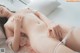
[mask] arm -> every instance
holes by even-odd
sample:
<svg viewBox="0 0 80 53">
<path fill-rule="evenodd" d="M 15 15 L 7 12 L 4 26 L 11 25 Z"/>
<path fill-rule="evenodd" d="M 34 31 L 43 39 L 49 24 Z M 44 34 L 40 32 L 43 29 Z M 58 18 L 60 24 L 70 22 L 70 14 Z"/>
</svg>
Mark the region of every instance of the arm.
<svg viewBox="0 0 80 53">
<path fill-rule="evenodd" d="M 54 33 L 55 31 L 58 32 L 55 30 L 53 30 L 59 28 L 59 25 L 55 24 L 52 23 L 48 18 L 38 11 L 37 11 L 35 12 L 34 12 L 36 16 L 37 16 L 45 23 L 46 23 L 49 29 L 49 31 L 50 37 L 54 38 L 54 37 L 58 39 L 59 40 L 61 40 L 60 36 L 55 36 L 57 35 L 55 34 L 59 35 L 58 34 L 57 32 L 56 34 Z M 56 26 L 57 26 L 57 27 L 56 28 Z"/>
<path fill-rule="evenodd" d="M 37 16 L 45 23 L 48 25 L 52 24 L 51 23 L 51 21 L 44 15 L 38 11 L 36 11 L 35 14 Z"/>
<path fill-rule="evenodd" d="M 19 48 L 19 44 L 20 44 L 20 28 L 21 28 L 21 22 L 17 16 L 15 20 L 15 25 L 14 25 L 14 29 L 13 32 L 10 30 L 10 27 L 7 26 L 5 26 L 5 31 L 6 31 L 7 38 L 13 37 L 13 41 L 12 41 L 11 47 L 14 51 L 18 51 Z M 14 32 L 14 34 L 13 33 Z M 14 36 L 13 36 L 14 35 Z"/>
<path fill-rule="evenodd" d="M 20 29 L 21 27 L 17 24 L 15 22 L 14 29 L 14 39 L 12 43 L 12 48 L 14 51 L 18 51 L 20 42 Z"/>
<path fill-rule="evenodd" d="M 50 35 L 51 37 L 56 37 L 57 39 L 62 40 L 65 36 L 68 31 L 72 28 L 70 26 L 59 25 L 60 24 L 56 25 L 55 28 L 51 22 L 47 17 L 44 16 L 43 14 L 40 13 L 40 12 L 37 12 L 35 13 L 40 19 L 43 20 L 47 25 L 50 25 L 51 28 L 50 29 L 52 29 L 52 31 L 49 32 L 52 34 Z M 67 43 L 66 43 L 68 47 L 70 47 L 72 49 L 76 51 L 80 51 L 80 43 L 79 40 L 80 40 L 79 36 L 80 37 L 80 31 L 79 28 L 77 30 L 75 30 L 75 32 L 73 32 L 73 35 L 67 40 Z M 54 36 L 54 32 L 57 34 Z M 50 25 L 51 24 L 51 25 Z M 52 26 L 51 26 L 52 25 Z M 76 45 L 77 45 L 77 46 Z"/>
<path fill-rule="evenodd" d="M 5 26 L 5 28 L 7 39 L 11 40 L 8 38 L 11 38 L 12 36 L 13 40 L 11 42 L 11 48 L 13 51 L 17 51 L 19 48 L 20 37 L 18 29 L 15 29 L 14 31 L 14 35 L 13 33 L 10 29 L 9 27 Z M 15 32 L 16 32 L 16 33 L 15 34 Z"/>
<path fill-rule="evenodd" d="M 40 19 L 45 23 L 48 25 L 52 22 L 44 15 L 38 11 L 35 10 L 30 8 L 27 8 L 22 10 L 19 12 L 24 12 L 29 13 L 29 12 L 33 13 Z"/>
<path fill-rule="evenodd" d="M 49 26 L 51 23 L 51 21 L 44 15 L 38 11 L 34 10 L 30 8 L 27 8 L 22 10 L 19 12 L 24 12 L 29 13 L 29 12 L 33 13 L 40 19 L 47 25 Z"/>
</svg>

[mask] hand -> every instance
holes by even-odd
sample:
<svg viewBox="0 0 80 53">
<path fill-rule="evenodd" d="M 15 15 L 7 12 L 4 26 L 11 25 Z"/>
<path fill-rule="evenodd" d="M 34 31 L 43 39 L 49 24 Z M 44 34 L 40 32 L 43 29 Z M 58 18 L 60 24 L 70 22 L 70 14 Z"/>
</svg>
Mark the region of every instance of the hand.
<svg viewBox="0 0 80 53">
<path fill-rule="evenodd" d="M 16 25 L 18 28 L 20 26 L 21 27 L 23 21 L 23 17 L 25 16 L 17 14 L 16 13 L 14 20 L 15 23 L 13 24 Z"/>
<path fill-rule="evenodd" d="M 58 28 L 56 26 L 58 25 L 56 24 L 51 23 L 51 24 L 48 25 L 48 26 L 50 37 L 55 38 L 56 38 L 55 30 L 54 29 Z"/>
<path fill-rule="evenodd" d="M 56 25 L 53 29 L 56 35 L 56 38 L 61 41 L 62 40 L 62 36 L 64 32 L 60 25 Z"/>
<path fill-rule="evenodd" d="M 49 27 L 50 36 L 53 38 L 57 38 L 58 40 L 62 40 L 62 37 L 60 36 L 62 36 L 64 32 L 60 25 L 56 24 L 53 24 L 49 25 L 48 29 Z"/>
<path fill-rule="evenodd" d="M 38 11 L 31 8 L 26 8 L 24 11 L 28 13 L 33 12 L 31 13 L 36 13 Z"/>
</svg>

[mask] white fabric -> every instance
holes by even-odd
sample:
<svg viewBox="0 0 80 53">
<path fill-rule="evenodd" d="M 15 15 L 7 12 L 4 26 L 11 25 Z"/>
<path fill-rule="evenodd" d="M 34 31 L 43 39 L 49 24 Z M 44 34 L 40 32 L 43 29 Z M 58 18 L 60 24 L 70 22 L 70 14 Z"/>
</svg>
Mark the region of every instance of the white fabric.
<svg viewBox="0 0 80 53">
<path fill-rule="evenodd" d="M 59 0 L 57 1 L 61 3 L 62 4 L 58 7 L 60 8 L 58 8 L 48 16 L 54 23 L 63 24 L 61 25 L 65 25 L 69 26 L 67 25 L 71 26 L 80 27 L 80 2 L 67 2 L 64 0 Z"/>
<path fill-rule="evenodd" d="M 29 7 L 33 8 L 40 11 L 46 15 L 48 15 L 57 8 L 60 4 L 58 1 L 54 0 L 46 0 L 48 1 L 44 0 L 31 0 L 31 2 L 27 5 L 25 5 L 18 0 L 15 0 L 14 3 L 10 3 L 10 1 L 6 0 L 2 1 L 4 0 L 0 0 L 0 4 L 3 4 L 4 5 L 11 10 L 16 11 L 17 11 L 24 8 Z"/>
<path fill-rule="evenodd" d="M 38 10 L 43 13 L 43 14 L 48 15 L 57 8 L 60 4 L 58 1 L 52 0 L 46 0 L 48 1 L 44 0 L 34 0 L 27 6 L 32 8 Z"/>
</svg>

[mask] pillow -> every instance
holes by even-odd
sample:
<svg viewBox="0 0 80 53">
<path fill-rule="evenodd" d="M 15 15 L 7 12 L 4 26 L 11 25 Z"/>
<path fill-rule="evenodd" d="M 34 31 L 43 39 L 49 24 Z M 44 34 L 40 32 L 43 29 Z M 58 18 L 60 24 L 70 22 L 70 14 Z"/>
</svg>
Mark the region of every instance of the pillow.
<svg viewBox="0 0 80 53">
<path fill-rule="evenodd" d="M 0 0 L 0 4 L 5 6 L 12 11 L 17 11 L 25 8 L 26 7 L 28 6 L 24 4 L 18 0 L 15 0 L 11 3 L 10 1 L 12 0 L 3 0 L 5 1 L 1 0 Z M 26 0 L 24 1 L 28 2 Z"/>
<path fill-rule="evenodd" d="M 60 4 L 58 1 L 52 0 L 34 0 L 29 3 L 31 4 L 28 4 L 28 7 L 38 10 L 43 13 L 43 14 L 48 15 L 57 8 Z"/>
<path fill-rule="evenodd" d="M 17 0 L 13 3 L 8 2 L 10 1 L 5 0 L 3 1 L 1 0 L 0 4 L 4 5 L 12 11 L 17 11 L 26 7 L 28 7 L 38 10 L 43 13 L 43 14 L 48 15 L 57 8 L 60 4 L 58 1 L 54 0 L 31 0 L 31 2 L 27 5 L 25 5 L 18 0 Z"/>
<path fill-rule="evenodd" d="M 3 32 L 1 26 L 0 29 L 0 45 L 4 43 L 6 39 L 6 38 Z"/>
</svg>

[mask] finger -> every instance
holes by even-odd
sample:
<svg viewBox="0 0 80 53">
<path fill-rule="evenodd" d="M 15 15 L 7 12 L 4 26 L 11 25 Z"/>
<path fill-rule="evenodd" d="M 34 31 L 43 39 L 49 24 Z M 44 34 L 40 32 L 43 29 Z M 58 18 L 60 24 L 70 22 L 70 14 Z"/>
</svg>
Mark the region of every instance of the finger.
<svg viewBox="0 0 80 53">
<path fill-rule="evenodd" d="M 17 16 L 19 15 L 15 16 L 14 20 L 15 18 L 15 21 L 19 21 L 19 16 Z"/>
<path fill-rule="evenodd" d="M 57 26 L 55 28 L 54 26 L 55 35 L 56 33 L 56 38 L 59 39 L 59 31 Z"/>
<path fill-rule="evenodd" d="M 38 10 L 31 9 L 33 13 L 36 13 L 37 11 Z"/>
<path fill-rule="evenodd" d="M 52 31 L 52 33 L 54 37 L 56 37 L 56 33 L 55 35 L 53 28 Z"/>
<path fill-rule="evenodd" d="M 61 39 L 62 33 L 61 29 L 62 30 L 60 26 L 58 25 L 56 28 L 57 32 L 57 36 L 60 41 Z"/>
<path fill-rule="evenodd" d="M 23 21 L 23 16 L 20 16 L 21 22 Z"/>
<path fill-rule="evenodd" d="M 62 29 L 58 26 L 57 25 L 58 36 L 61 36 L 62 35 L 61 31 Z"/>
<path fill-rule="evenodd" d="M 18 21 L 21 22 L 22 18 L 21 16 L 18 16 Z"/>
<path fill-rule="evenodd" d="M 61 35 L 59 36 L 62 36 L 64 32 L 62 28 L 60 26 L 57 28 L 59 28 Z"/>
<path fill-rule="evenodd" d="M 36 11 L 38 11 L 31 8 L 28 8 L 28 10 L 32 11 L 34 13 Z"/>
<path fill-rule="evenodd" d="M 41 15 L 39 11 L 36 11 L 34 14 L 38 17 L 42 16 Z"/>
<path fill-rule="evenodd" d="M 58 35 L 56 28 L 53 28 L 56 36 Z"/>
</svg>

